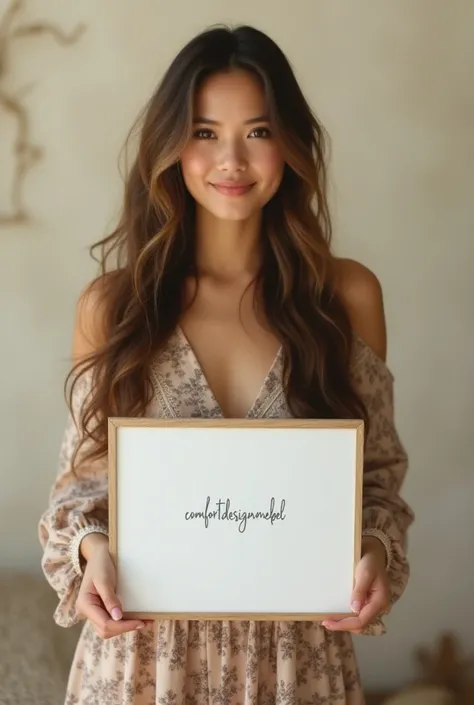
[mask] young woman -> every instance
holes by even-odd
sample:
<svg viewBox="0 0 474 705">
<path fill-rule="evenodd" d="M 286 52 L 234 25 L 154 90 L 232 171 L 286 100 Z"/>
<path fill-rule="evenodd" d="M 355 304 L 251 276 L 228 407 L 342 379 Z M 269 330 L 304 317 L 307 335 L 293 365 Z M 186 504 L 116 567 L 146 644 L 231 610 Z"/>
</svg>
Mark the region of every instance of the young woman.
<svg viewBox="0 0 474 705">
<path fill-rule="evenodd" d="M 281 50 L 264 34 L 250 27 L 212 29 L 194 38 L 176 57 L 142 115 L 139 151 L 126 183 L 123 212 L 118 228 L 102 242 L 102 273 L 81 294 L 77 309 L 69 401 L 71 410 L 50 505 L 40 522 L 44 574 L 60 596 L 55 621 L 64 628 L 86 619 L 69 678 L 66 705 L 174 705 L 303 704 L 364 703 L 350 633 L 383 634 L 382 614 L 402 596 L 409 574 L 403 543 L 413 515 L 398 493 L 408 464 L 393 421 L 393 378 L 386 364 L 386 336 L 382 292 L 376 276 L 361 263 L 335 258 L 330 247 L 330 221 L 326 199 L 324 131 L 311 111 Z M 365 450 L 362 557 L 357 569 L 350 619 L 321 623 L 182 621 L 141 622 L 124 620 L 115 590 L 115 575 L 107 540 L 107 417 L 128 415 L 167 417 L 242 417 L 363 418 L 368 428 Z"/>
</svg>

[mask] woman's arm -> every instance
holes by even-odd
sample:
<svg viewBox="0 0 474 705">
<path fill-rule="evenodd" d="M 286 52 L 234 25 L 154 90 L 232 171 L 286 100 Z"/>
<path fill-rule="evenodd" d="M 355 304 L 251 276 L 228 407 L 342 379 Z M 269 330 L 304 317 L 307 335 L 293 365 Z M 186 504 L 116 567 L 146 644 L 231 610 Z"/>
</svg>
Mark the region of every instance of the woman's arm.
<svg viewBox="0 0 474 705">
<path fill-rule="evenodd" d="M 387 571 L 390 605 L 394 604 L 402 595 L 409 579 L 409 566 L 405 551 L 407 531 L 414 518 L 413 512 L 401 496 L 401 490 L 408 467 L 408 458 L 395 426 L 393 377 L 386 365 L 386 328 L 382 292 L 379 282 L 372 272 L 356 262 L 342 260 L 340 280 L 340 295 L 347 308 L 356 338 L 354 363 L 352 373 L 354 386 L 366 405 L 369 418 L 369 431 L 366 441 L 364 459 L 363 500 L 363 556 L 369 552 L 379 556 L 382 549 L 385 560 L 382 564 Z M 366 633 L 383 633 L 384 627 L 377 620 Z"/>
<path fill-rule="evenodd" d="M 49 505 L 39 521 L 39 539 L 43 549 L 42 568 L 48 581 L 58 594 L 59 602 L 54 617 L 59 626 L 70 627 L 78 621 L 75 605 L 82 577 L 83 564 L 95 542 L 108 542 L 108 489 L 107 458 L 92 462 L 78 462 L 75 475 L 71 469 L 72 455 L 80 440 L 80 431 L 75 422 L 80 418 L 84 402 L 91 390 L 91 375 L 90 371 L 80 378 L 73 395 L 73 414 L 69 413 L 60 451 L 58 472 L 50 494 Z M 73 353 L 74 363 L 79 361 L 101 343 L 100 310 L 98 303 L 98 293 L 96 289 L 89 289 L 79 297 L 74 328 Z M 83 445 L 80 456 L 87 450 L 87 444 Z"/>
</svg>

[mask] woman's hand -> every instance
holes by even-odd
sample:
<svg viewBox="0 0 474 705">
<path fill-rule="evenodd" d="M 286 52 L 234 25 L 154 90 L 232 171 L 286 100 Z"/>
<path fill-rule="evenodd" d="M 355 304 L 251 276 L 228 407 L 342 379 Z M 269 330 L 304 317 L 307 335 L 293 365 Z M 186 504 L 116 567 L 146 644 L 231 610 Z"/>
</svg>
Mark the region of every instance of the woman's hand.
<svg viewBox="0 0 474 705">
<path fill-rule="evenodd" d="M 98 534 L 89 534 L 81 544 L 81 551 L 87 558 L 87 563 L 85 568 L 82 582 L 76 603 L 76 610 L 79 616 L 89 620 L 101 638 L 106 639 L 144 627 L 145 623 L 139 620 L 122 620 L 122 614 L 120 602 L 115 593 L 116 577 L 115 568 L 109 552 L 107 538 Z M 86 544 L 83 548 L 82 543 Z"/>
<path fill-rule="evenodd" d="M 386 553 L 383 544 L 377 539 L 373 537 L 366 537 L 362 543 L 362 557 L 356 568 L 355 582 L 351 599 L 351 607 L 357 615 L 339 620 L 326 620 L 322 623 L 324 627 L 332 631 L 349 631 L 355 634 L 360 634 L 374 618 L 386 611 L 390 603 L 390 594 L 388 578 L 386 570 Z"/>
</svg>

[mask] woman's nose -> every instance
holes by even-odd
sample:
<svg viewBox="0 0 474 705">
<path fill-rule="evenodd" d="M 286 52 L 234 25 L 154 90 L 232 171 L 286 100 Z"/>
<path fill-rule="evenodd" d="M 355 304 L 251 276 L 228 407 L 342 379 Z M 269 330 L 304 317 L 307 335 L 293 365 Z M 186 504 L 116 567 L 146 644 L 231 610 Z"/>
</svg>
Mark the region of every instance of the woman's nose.
<svg viewBox="0 0 474 705">
<path fill-rule="evenodd" d="M 248 161 L 245 148 L 239 142 L 231 141 L 224 143 L 218 158 L 218 167 L 223 171 L 242 171 L 246 169 L 248 165 Z"/>
</svg>

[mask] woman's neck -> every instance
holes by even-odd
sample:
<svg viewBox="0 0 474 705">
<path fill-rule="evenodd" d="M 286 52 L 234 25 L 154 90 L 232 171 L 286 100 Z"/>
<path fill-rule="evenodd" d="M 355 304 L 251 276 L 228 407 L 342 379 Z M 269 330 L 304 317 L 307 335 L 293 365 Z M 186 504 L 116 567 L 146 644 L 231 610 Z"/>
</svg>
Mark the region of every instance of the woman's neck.
<svg viewBox="0 0 474 705">
<path fill-rule="evenodd" d="M 233 281 L 240 278 L 254 277 L 260 268 L 261 258 L 261 213 L 245 221 L 233 221 L 217 219 L 207 211 L 198 208 L 196 215 L 196 264 L 198 276 L 209 277 L 219 281 Z"/>
</svg>

